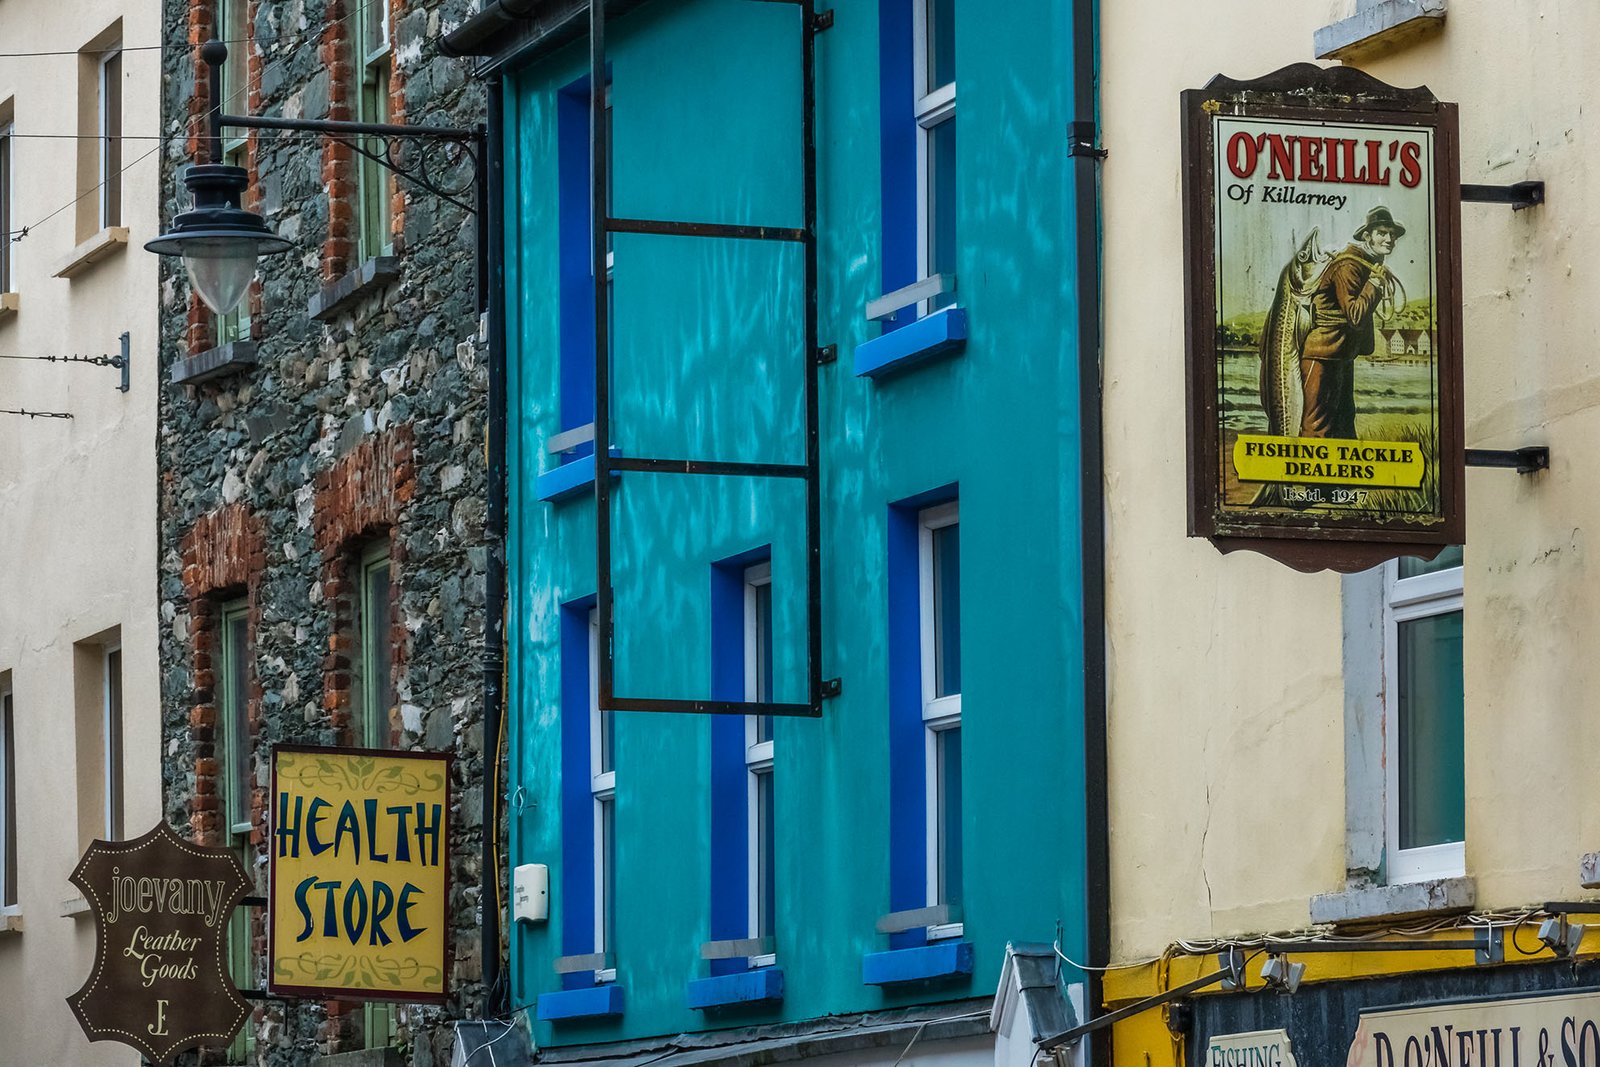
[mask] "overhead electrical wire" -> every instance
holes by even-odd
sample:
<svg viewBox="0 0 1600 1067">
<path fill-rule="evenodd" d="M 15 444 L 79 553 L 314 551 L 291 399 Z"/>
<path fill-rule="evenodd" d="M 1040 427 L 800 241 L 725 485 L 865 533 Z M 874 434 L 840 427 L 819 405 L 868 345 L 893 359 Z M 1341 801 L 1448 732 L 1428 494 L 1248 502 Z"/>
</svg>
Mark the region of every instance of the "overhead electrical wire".
<svg viewBox="0 0 1600 1067">
<path fill-rule="evenodd" d="M 0 59 L 8 59 L 103 55 L 110 53 L 173 50 L 186 50 L 193 47 L 185 40 L 181 45 L 167 44 L 136 46 L 122 45 L 99 49 L 26 51 L 18 52 L 0 52 Z M 366 0 L 338 19 L 326 20 L 315 26 L 267 37 L 256 36 L 221 41 L 224 45 L 243 44 L 269 45 L 291 38 L 310 34 L 347 20 L 359 11 L 383 1 L 379 0 Z"/>
<path fill-rule="evenodd" d="M 154 140 L 158 142 L 153 148 L 132 160 L 118 170 L 117 176 L 125 174 L 133 167 L 159 152 L 165 144 L 189 137 L 196 122 L 209 121 L 212 114 L 233 103 L 259 81 L 264 68 L 252 77 L 247 76 L 245 83 L 236 91 L 188 122 L 183 133 L 154 138 L 142 137 L 123 139 Z M 10 243 L 17 244 L 33 230 L 74 206 L 87 197 L 98 193 L 108 180 L 104 179 L 43 217 L 14 231 L 10 236 Z M 371 6 L 380 0 L 367 0 L 363 4 L 352 6 L 348 12 L 336 19 L 327 20 L 318 26 L 295 32 L 300 35 L 307 35 L 347 21 L 364 8 Z M 8 136 L 64 137 L 100 139 L 99 135 L 42 135 L 12 134 Z M 267 44 L 293 35 L 281 34 L 276 37 L 264 39 Z M 164 46 L 138 46 L 143 51 Z M 255 38 L 255 43 L 262 43 L 263 39 Z M 6 54 L 0 54 L 0 58 L 7 58 Z M 314 133 L 306 136 L 322 136 Z M 42 55 L 55 53 L 33 53 Z M 80 54 L 75 52 L 62 54 Z"/>
</svg>

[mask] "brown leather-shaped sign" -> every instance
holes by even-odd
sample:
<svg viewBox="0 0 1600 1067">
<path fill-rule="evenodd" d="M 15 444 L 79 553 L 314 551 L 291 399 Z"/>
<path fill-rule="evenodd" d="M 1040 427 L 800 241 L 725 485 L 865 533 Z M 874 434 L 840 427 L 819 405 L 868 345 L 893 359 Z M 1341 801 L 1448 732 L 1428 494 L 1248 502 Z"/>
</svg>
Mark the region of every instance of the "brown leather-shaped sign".
<svg viewBox="0 0 1600 1067">
<path fill-rule="evenodd" d="M 249 886 L 241 861 L 227 849 L 199 847 L 179 838 L 163 821 L 145 835 L 127 841 L 94 841 L 69 878 L 84 894 L 97 925 L 95 965 L 85 985 L 67 1000 L 90 1041 L 118 1041 L 133 1047 L 155 1064 L 169 1065 L 179 1051 L 202 1045 L 227 1045 L 251 1011 L 228 974 L 226 940 L 230 917 Z"/>
</svg>

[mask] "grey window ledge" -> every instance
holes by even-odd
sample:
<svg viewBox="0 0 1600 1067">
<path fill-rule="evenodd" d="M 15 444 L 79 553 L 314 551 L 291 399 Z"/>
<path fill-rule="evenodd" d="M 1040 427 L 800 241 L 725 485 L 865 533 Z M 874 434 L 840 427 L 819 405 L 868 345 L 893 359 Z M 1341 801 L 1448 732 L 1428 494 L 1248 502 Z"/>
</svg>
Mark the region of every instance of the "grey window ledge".
<svg viewBox="0 0 1600 1067">
<path fill-rule="evenodd" d="M 249 370 L 257 365 L 257 345 L 250 341 L 234 341 L 177 361 L 172 365 L 170 375 L 172 384 L 193 385 Z"/>
<path fill-rule="evenodd" d="M 82 897 L 75 897 L 61 902 L 60 913 L 62 917 L 69 917 L 75 919 L 87 918 L 92 914 L 87 900 Z"/>
<path fill-rule="evenodd" d="M 348 309 L 365 297 L 398 279 L 402 273 L 400 257 L 387 255 L 372 257 L 339 279 L 323 287 L 308 303 L 307 313 L 311 319 L 326 322 Z"/>
<path fill-rule="evenodd" d="M 1448 0 L 1359 0 L 1356 14 L 1314 31 L 1314 52 L 1317 58 L 1347 60 L 1365 57 L 1406 45 L 1441 28 L 1444 22 Z"/>
<path fill-rule="evenodd" d="M 93 265 L 126 247 L 129 240 L 129 231 L 127 227 L 113 226 L 102 229 L 77 246 L 52 269 L 52 277 L 70 279 L 87 270 Z"/>
<path fill-rule="evenodd" d="M 1310 919 L 1313 924 L 1342 924 L 1471 910 L 1475 903 L 1475 881 L 1470 877 L 1462 876 L 1391 885 L 1358 887 L 1312 897 L 1310 901 Z"/>
<path fill-rule="evenodd" d="M 0 292 L 0 322 L 4 322 L 17 314 L 20 308 L 20 294 L 16 292 Z"/>
<path fill-rule="evenodd" d="M 20 935 L 23 931 L 23 918 L 20 912 L 12 911 L 0 913 L 0 936 L 13 935 Z"/>
</svg>

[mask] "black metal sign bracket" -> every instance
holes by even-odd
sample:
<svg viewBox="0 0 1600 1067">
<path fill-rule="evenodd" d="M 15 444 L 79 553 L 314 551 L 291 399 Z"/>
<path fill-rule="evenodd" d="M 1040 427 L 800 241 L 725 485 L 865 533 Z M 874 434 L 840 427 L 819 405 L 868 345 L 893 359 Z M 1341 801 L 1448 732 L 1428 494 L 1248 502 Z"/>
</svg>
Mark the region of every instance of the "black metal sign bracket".
<svg viewBox="0 0 1600 1067">
<path fill-rule="evenodd" d="M 1519 473 L 1526 474 L 1549 469 L 1550 455 L 1548 446 L 1532 446 L 1512 450 L 1466 449 L 1465 466 L 1474 467 L 1503 468 L 1515 469 Z"/>
<path fill-rule="evenodd" d="M 1545 203 L 1545 183 L 1540 179 L 1513 183 L 1509 185 L 1463 184 L 1460 188 L 1460 199 L 1464 202 L 1510 204 L 1515 212 Z"/>
</svg>

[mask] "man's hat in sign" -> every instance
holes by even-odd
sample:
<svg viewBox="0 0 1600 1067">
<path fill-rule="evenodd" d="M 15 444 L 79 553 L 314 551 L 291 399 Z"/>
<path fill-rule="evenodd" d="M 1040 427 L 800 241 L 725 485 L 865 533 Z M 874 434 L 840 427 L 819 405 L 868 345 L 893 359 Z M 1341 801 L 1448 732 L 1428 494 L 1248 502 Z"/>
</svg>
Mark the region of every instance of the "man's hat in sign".
<svg viewBox="0 0 1600 1067">
<path fill-rule="evenodd" d="M 1360 241 L 1365 240 L 1369 231 L 1376 226 L 1382 225 L 1389 228 L 1393 231 L 1396 238 L 1404 236 L 1406 229 L 1394 219 L 1389 209 L 1381 205 L 1373 208 L 1369 211 L 1363 224 L 1353 235 L 1355 240 Z"/>
</svg>

